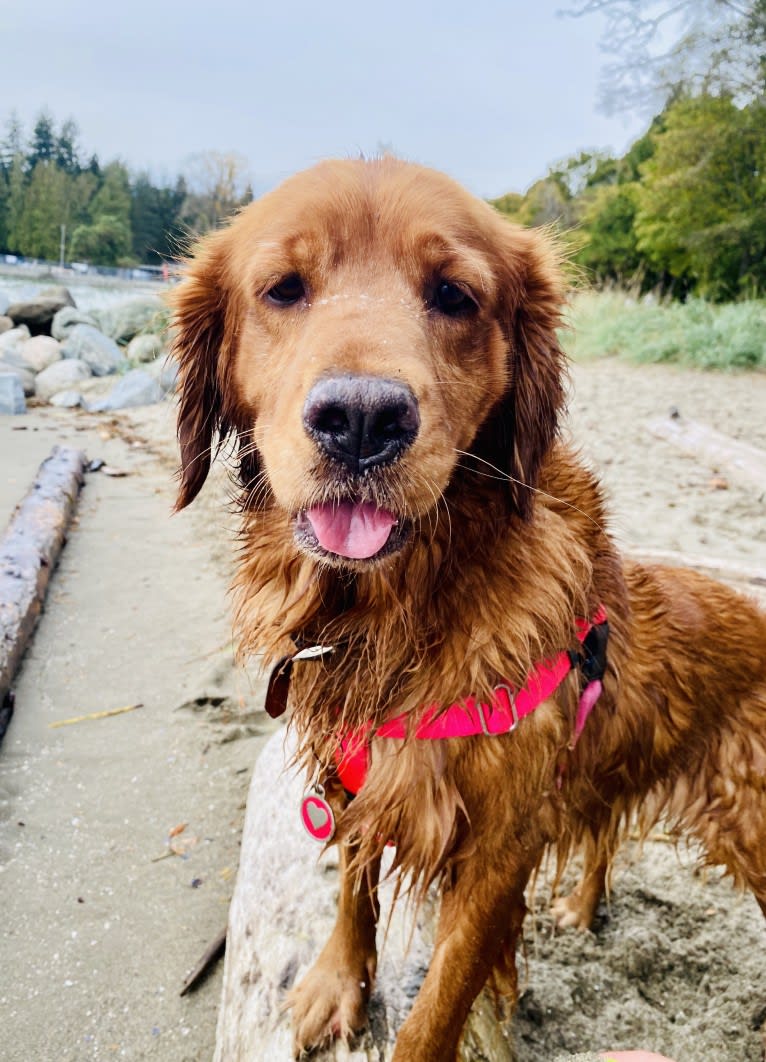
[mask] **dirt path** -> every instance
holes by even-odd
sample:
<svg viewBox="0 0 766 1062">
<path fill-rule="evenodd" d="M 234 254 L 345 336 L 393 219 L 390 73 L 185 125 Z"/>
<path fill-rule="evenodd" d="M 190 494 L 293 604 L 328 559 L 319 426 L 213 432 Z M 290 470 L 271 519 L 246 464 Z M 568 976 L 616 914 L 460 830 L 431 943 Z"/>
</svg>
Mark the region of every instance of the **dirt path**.
<svg viewBox="0 0 766 1062">
<path fill-rule="evenodd" d="M 242 801 L 264 729 L 257 686 L 231 666 L 227 586 L 232 549 L 220 482 L 186 513 L 172 518 L 172 409 L 159 405 L 112 422 L 82 413 L 45 411 L 0 420 L 0 525 L 5 521 L 53 443 L 61 440 L 130 473 L 122 479 L 91 473 L 41 621 L 16 686 L 17 712 L 0 753 L 0 1058 L 9 1062 L 76 1062 L 115 1058 L 202 1062 L 212 1054 L 219 981 L 216 974 L 194 996 L 178 999 L 180 980 L 224 923 L 237 857 Z M 604 910 L 598 937 L 552 939 L 543 915 L 530 957 L 529 986 L 518 1029 L 528 1059 L 555 1057 L 557 1050 L 616 1043 L 616 1033 L 668 1052 L 697 1041 L 701 1051 L 677 1055 L 679 1062 L 752 1062 L 758 1058 L 766 1004 L 763 982 L 766 929 L 749 899 L 737 900 L 724 882 L 697 880 L 666 845 L 656 844 L 615 882 L 611 916 Z M 723 557 L 766 569 L 766 496 L 757 490 L 714 485 L 714 473 L 645 434 L 643 420 L 676 405 L 688 416 L 766 448 L 766 376 L 707 375 L 608 362 L 577 368 L 573 435 L 604 476 L 614 502 L 616 532 L 625 544 Z M 69 717 L 140 702 L 144 707 L 117 717 L 51 729 L 49 724 Z"/>
</svg>

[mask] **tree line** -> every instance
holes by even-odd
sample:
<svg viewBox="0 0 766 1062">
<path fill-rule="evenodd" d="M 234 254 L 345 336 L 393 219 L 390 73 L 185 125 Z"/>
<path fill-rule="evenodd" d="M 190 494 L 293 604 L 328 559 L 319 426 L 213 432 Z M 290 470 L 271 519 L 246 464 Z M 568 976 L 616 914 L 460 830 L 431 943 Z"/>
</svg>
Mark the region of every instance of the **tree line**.
<svg viewBox="0 0 766 1062">
<path fill-rule="evenodd" d="M 50 260 L 80 261 L 101 265 L 156 264 L 179 256 L 190 234 L 201 234 L 216 226 L 220 220 L 252 199 L 246 164 L 239 155 L 210 152 L 191 158 L 187 172 L 168 182 L 155 182 L 147 172 L 132 173 L 119 159 L 102 164 L 96 155 L 86 155 L 80 147 L 78 125 L 70 118 L 58 124 L 47 110 L 38 116 L 29 135 L 15 115 L 8 117 L 0 144 L 0 252 Z"/>
<path fill-rule="evenodd" d="M 572 259 L 592 281 L 639 285 L 644 290 L 657 288 L 681 299 L 693 293 L 718 302 L 766 294 L 766 0 L 586 0 L 568 13 L 576 17 L 598 13 L 607 19 L 605 49 L 615 60 L 606 69 L 602 95 L 606 111 L 661 104 L 647 131 L 620 157 L 586 151 L 555 165 L 523 195 L 508 194 L 493 202 L 502 211 L 526 225 L 553 225 L 562 231 Z M 669 45 L 664 28 L 675 19 L 678 34 Z"/>
<path fill-rule="evenodd" d="M 760 100 L 742 107 L 731 96 L 703 94 L 675 99 L 652 122 L 648 131 L 621 157 L 584 152 L 554 166 L 523 195 L 508 194 L 493 202 L 496 207 L 525 225 L 553 225 L 562 231 L 572 259 L 591 280 L 638 285 L 643 291 L 656 288 L 679 298 L 693 293 L 717 302 L 766 294 L 766 105 Z"/>
<path fill-rule="evenodd" d="M 606 19 L 605 49 L 615 61 L 605 69 L 604 105 L 607 110 L 642 107 L 653 115 L 647 130 L 622 156 L 586 151 L 554 165 L 524 194 L 510 193 L 493 201 L 497 208 L 524 225 L 553 225 L 562 231 L 571 257 L 590 280 L 656 288 L 681 299 L 692 294 L 719 301 L 766 294 L 766 0 L 583 0 L 567 13 L 575 17 L 597 14 Z M 58 126 L 46 111 L 38 117 L 29 137 L 14 117 L 9 118 L 0 145 L 0 251 L 53 260 L 60 258 L 112 265 L 157 262 L 178 256 L 190 234 L 203 234 L 252 198 L 245 159 L 211 152 L 192 158 L 186 173 L 167 183 L 155 183 L 147 173 L 132 174 L 120 160 L 103 165 L 80 149 L 76 123 L 70 118 Z M 668 46 L 668 26 L 676 24 L 676 36 Z"/>
</svg>

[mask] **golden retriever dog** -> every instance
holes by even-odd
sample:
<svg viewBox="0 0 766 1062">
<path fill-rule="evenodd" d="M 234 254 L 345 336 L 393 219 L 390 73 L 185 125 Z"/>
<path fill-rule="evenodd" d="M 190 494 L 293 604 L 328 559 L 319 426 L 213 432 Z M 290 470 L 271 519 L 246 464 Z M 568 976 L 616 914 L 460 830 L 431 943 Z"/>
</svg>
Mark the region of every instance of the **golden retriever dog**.
<svg viewBox="0 0 766 1062">
<path fill-rule="evenodd" d="M 433 884 L 441 890 L 440 916 L 431 965 L 394 1049 L 395 1062 L 444 1062 L 455 1058 L 467 1012 L 489 978 L 514 1000 L 516 947 L 525 914 L 524 889 L 546 850 L 585 852 L 585 873 L 579 888 L 556 905 L 561 924 L 589 926 L 626 823 L 637 814 L 646 826 L 662 814 L 699 840 L 710 863 L 724 865 L 739 885 L 751 888 L 766 915 L 766 618 L 751 602 L 691 571 L 642 566 L 620 558 L 609 536 L 599 484 L 558 437 L 566 362 L 556 337 L 565 291 L 555 249 L 543 234 L 514 226 L 444 175 L 390 158 L 326 162 L 288 180 L 200 243 L 174 298 L 180 378 L 179 436 L 182 459 L 179 508 L 189 504 L 203 485 L 216 447 L 229 440 L 242 510 L 241 554 L 236 578 L 237 624 L 243 648 L 277 664 L 269 696 L 275 715 L 288 700 L 308 781 L 303 822 L 317 838 L 340 844 L 342 878 L 336 927 L 309 975 L 290 994 L 296 1054 L 362 1027 L 376 967 L 377 878 L 383 847 L 394 845 L 394 866 L 416 899 Z"/>
</svg>

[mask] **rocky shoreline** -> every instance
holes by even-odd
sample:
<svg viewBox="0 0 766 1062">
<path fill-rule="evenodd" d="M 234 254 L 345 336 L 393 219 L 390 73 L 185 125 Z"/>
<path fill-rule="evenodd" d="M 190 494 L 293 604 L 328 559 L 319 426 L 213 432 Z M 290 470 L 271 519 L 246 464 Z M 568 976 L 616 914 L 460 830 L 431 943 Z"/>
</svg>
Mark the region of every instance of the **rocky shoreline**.
<svg viewBox="0 0 766 1062">
<path fill-rule="evenodd" d="M 103 308 L 86 311 L 78 307 L 70 290 L 63 285 L 42 287 L 33 297 L 14 302 L 0 289 L 0 414 L 22 415 L 27 411 L 27 404 L 80 407 L 94 413 L 157 403 L 176 390 L 176 366 L 168 355 L 168 312 L 160 295 L 137 295 Z"/>
</svg>

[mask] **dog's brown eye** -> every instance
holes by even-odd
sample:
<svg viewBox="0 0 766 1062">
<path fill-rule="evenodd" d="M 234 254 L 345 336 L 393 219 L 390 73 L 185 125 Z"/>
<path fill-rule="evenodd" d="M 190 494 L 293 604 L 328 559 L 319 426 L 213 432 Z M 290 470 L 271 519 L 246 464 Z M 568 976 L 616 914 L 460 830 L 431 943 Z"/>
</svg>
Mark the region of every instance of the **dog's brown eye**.
<svg viewBox="0 0 766 1062">
<path fill-rule="evenodd" d="M 301 277 L 297 274 L 290 274 L 281 280 L 266 292 L 267 297 L 274 303 L 281 306 L 289 306 L 301 300 L 305 295 L 305 288 Z"/>
<path fill-rule="evenodd" d="M 475 302 L 462 288 L 455 284 L 447 281 L 439 281 L 436 286 L 433 301 L 435 308 L 449 316 L 461 316 L 474 311 L 477 307 Z"/>
</svg>

